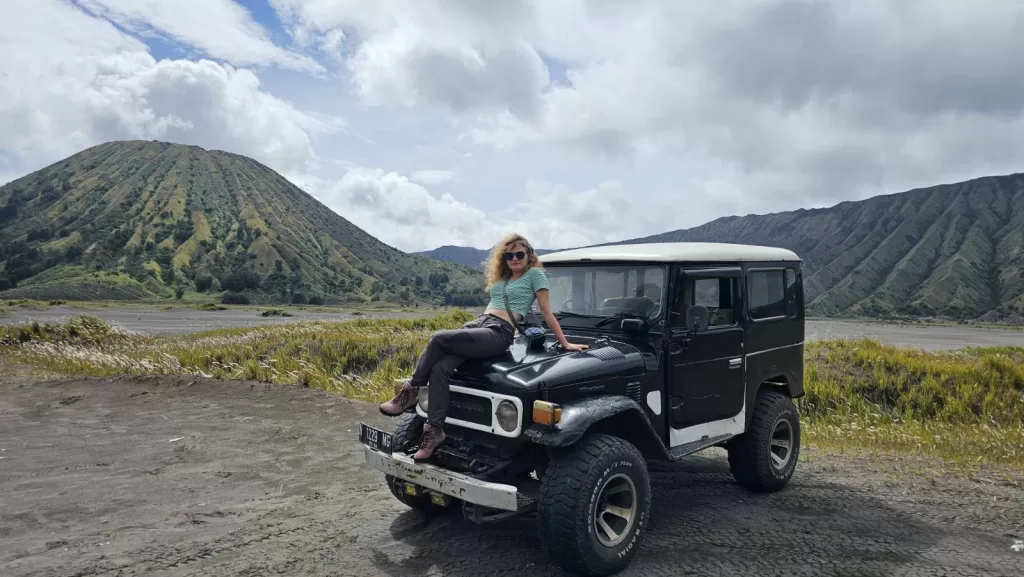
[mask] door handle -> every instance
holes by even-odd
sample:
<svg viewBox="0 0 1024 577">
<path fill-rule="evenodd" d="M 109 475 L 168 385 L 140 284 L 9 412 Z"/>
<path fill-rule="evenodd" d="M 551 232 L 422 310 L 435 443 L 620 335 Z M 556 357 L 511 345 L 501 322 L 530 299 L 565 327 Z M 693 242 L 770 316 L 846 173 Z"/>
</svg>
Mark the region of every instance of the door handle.
<svg viewBox="0 0 1024 577">
<path fill-rule="evenodd" d="M 733 358 L 735 359 L 730 359 L 729 364 L 729 368 L 732 369 L 736 369 L 741 367 L 742 365 L 742 358 Z"/>
</svg>

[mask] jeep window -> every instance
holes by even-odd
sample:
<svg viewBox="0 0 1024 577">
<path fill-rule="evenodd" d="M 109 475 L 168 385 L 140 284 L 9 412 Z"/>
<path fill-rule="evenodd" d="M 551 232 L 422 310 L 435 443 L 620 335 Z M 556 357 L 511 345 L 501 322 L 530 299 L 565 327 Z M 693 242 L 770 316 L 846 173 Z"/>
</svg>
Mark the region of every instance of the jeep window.
<svg viewBox="0 0 1024 577">
<path fill-rule="evenodd" d="M 779 318 L 787 316 L 786 281 L 786 274 L 783 268 L 775 270 L 756 270 L 748 272 L 749 296 L 749 310 L 752 319 L 759 319 Z"/>
<path fill-rule="evenodd" d="M 546 267 L 550 289 L 550 300 L 552 313 L 572 313 L 603 318 L 619 315 L 655 318 L 661 313 L 665 280 L 664 267 L 657 265 L 565 265 L 559 264 Z"/>
<path fill-rule="evenodd" d="M 736 279 L 723 277 L 716 278 L 704 278 L 688 279 L 680 294 L 680 298 L 673 312 L 673 324 L 679 326 L 684 324 L 686 306 L 695 305 L 703 305 L 709 309 L 709 326 L 726 326 L 736 324 L 735 305 L 735 298 L 737 291 Z"/>
</svg>

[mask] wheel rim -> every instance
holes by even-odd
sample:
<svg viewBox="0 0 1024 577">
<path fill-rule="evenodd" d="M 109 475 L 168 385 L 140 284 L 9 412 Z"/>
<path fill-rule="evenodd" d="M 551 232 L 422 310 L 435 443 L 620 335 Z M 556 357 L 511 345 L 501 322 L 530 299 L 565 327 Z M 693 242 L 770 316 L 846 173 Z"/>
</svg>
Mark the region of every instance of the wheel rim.
<svg viewBox="0 0 1024 577">
<path fill-rule="evenodd" d="M 631 531 L 636 517 L 637 503 L 635 485 L 627 475 L 619 473 L 609 478 L 601 489 L 593 521 L 595 533 L 600 543 L 607 547 L 613 547 L 624 541 Z"/>
<path fill-rule="evenodd" d="M 791 458 L 793 441 L 793 430 L 789 422 L 784 419 L 780 419 L 776 424 L 771 437 L 769 450 L 773 468 L 780 470 L 784 469 L 788 464 Z"/>
</svg>

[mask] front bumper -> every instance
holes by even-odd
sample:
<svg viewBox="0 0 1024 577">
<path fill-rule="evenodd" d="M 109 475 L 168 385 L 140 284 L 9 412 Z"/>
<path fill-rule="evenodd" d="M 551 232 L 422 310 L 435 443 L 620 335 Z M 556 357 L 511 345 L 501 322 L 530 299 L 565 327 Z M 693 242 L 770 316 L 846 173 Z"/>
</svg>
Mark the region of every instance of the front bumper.
<svg viewBox="0 0 1024 577">
<path fill-rule="evenodd" d="M 400 454 L 387 455 L 364 446 L 367 463 L 373 468 L 387 474 L 424 488 L 456 498 L 469 503 L 506 511 L 519 511 L 527 504 L 524 496 L 519 494 L 517 487 L 512 485 L 488 482 L 428 464 L 415 463 L 410 455 Z"/>
</svg>

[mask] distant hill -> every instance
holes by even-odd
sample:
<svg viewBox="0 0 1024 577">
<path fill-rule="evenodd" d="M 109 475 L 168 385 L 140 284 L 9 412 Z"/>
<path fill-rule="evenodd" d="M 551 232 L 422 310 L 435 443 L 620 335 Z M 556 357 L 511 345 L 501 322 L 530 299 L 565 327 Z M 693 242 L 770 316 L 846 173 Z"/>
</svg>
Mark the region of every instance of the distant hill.
<svg viewBox="0 0 1024 577">
<path fill-rule="evenodd" d="M 1013 174 L 931 187 L 854 202 L 844 202 L 829 208 L 719 219 L 698 227 L 613 243 L 691 241 L 729 242 L 778 246 L 793 250 L 804 259 L 808 312 L 821 315 L 945 317 L 955 319 L 1024 320 L 1024 174 Z"/>
<path fill-rule="evenodd" d="M 1024 322 L 1024 174 L 1014 174 L 930 187 L 853 202 L 844 202 L 829 208 L 721 218 L 701 226 L 604 244 L 647 242 L 702 241 L 780 246 L 796 251 L 804 261 L 808 312 L 820 316 L 915 317 L 943 317 L 947 319 Z M 485 258 L 486 251 L 463 247 L 444 247 L 421 254 L 465 264 Z"/>
<path fill-rule="evenodd" d="M 482 270 L 485 266 L 487 258 L 489 254 L 489 249 L 486 250 L 469 247 L 446 245 L 431 250 L 413 253 L 412 254 L 436 259 L 442 261 L 457 264 Z M 555 251 L 547 249 L 535 249 L 538 254 L 542 255 Z"/>
<path fill-rule="evenodd" d="M 228 293 L 231 299 L 243 294 L 253 302 L 365 302 L 370 301 L 475 304 L 482 299 L 482 275 L 470 268 L 405 253 L 380 242 L 267 167 L 248 157 L 190 146 L 148 141 L 132 141 L 101 144 L 0 187 L 0 298 L 130 299 L 172 297 L 178 292 Z"/>
</svg>

